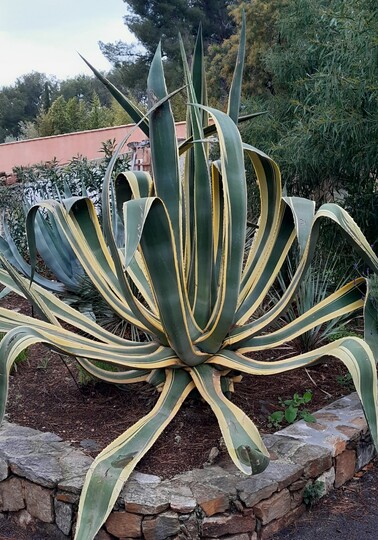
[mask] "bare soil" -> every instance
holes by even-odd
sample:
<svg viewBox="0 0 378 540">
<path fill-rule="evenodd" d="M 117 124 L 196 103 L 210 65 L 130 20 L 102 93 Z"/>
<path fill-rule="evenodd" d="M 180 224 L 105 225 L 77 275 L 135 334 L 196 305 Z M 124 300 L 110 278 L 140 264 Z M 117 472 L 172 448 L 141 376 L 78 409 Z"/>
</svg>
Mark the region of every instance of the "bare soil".
<svg viewBox="0 0 378 540">
<path fill-rule="evenodd" d="M 157 393 L 153 387 L 143 383 L 121 387 L 101 382 L 93 382 L 83 385 L 79 383 L 80 375 L 74 360 L 59 355 L 40 345 L 29 348 L 26 360 L 17 364 L 11 375 L 7 412 L 7 420 L 43 431 L 52 431 L 64 439 L 94 456 L 109 443 L 139 419 L 150 411 L 157 399 Z M 289 400 L 295 392 L 302 393 L 309 389 L 313 391 L 313 398 L 308 408 L 313 412 L 351 391 L 336 381 L 338 376 L 347 374 L 344 365 L 330 357 L 323 363 L 308 370 L 298 370 L 277 376 L 265 377 L 244 376 L 241 382 L 236 384 L 232 399 L 256 424 L 262 432 L 276 431 L 267 427 L 268 414 L 279 408 L 278 397 Z M 177 415 L 138 466 L 138 470 L 168 478 L 178 473 L 196 467 L 201 467 L 208 458 L 211 448 L 216 447 L 225 453 L 221 443 L 221 434 L 215 417 L 207 404 L 196 398 L 189 397 Z M 9 295 L 0 302 L 3 307 L 16 308 L 27 314 L 32 314 L 28 303 L 15 295 Z"/>
</svg>

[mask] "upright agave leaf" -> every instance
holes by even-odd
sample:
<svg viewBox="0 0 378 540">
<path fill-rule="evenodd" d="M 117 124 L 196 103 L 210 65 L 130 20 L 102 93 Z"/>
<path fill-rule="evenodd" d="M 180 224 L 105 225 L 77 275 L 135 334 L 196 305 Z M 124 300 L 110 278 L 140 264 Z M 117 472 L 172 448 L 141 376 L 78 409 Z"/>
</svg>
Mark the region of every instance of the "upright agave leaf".
<svg viewBox="0 0 378 540">
<path fill-rule="evenodd" d="M 116 314 L 150 336 L 150 341 L 141 343 L 111 334 L 35 283 L 30 284 L 1 256 L 0 283 L 31 300 L 38 308 L 39 320 L 0 308 L 0 331 L 8 332 L 0 346 L 0 413 L 4 413 L 11 365 L 21 350 L 33 343 L 41 342 L 73 357 L 92 374 L 107 381 L 127 384 L 141 380 L 160 385 L 161 395 L 154 409 L 101 452 L 89 470 L 81 496 L 75 539 L 92 540 L 109 514 L 124 483 L 135 466 L 177 412 L 188 394 L 196 388 L 217 417 L 230 457 L 237 467 L 246 474 L 255 474 L 265 470 L 270 457 L 253 421 L 225 396 L 222 390 L 238 372 L 261 376 L 277 374 L 318 362 L 325 354 L 341 360 L 350 371 L 364 408 L 374 442 L 378 445 L 377 420 L 377 380 L 373 353 L 365 341 L 355 337 L 344 338 L 309 352 L 273 362 L 263 362 L 253 358 L 255 352 L 276 347 L 335 317 L 363 308 L 365 304 L 365 280 L 361 278 L 346 285 L 279 330 L 268 328 L 287 309 L 312 259 L 316 247 L 320 223 L 325 219 L 332 220 L 360 253 L 373 271 L 378 272 L 378 259 L 354 221 L 336 205 L 325 205 L 316 211 L 312 202 L 302 199 L 283 198 L 279 168 L 266 154 L 243 143 L 237 128 L 242 59 L 244 55 L 244 37 L 241 44 L 228 115 L 207 106 L 199 37 L 192 72 L 183 59 L 188 95 L 188 139 L 178 147 L 174 134 L 174 123 L 164 79 L 162 58 L 159 47 L 152 63 L 148 83 L 151 108 L 148 120 L 134 107 L 132 111 L 136 120 L 150 136 L 153 169 L 151 174 L 126 173 L 114 185 L 115 204 L 111 205 L 111 161 L 103 189 L 103 229 L 89 198 L 79 197 L 61 201 L 45 201 L 31 209 L 28 219 L 29 241 L 34 246 L 32 225 L 40 207 L 52 215 L 57 228 L 102 298 Z M 244 157 L 251 161 L 257 176 L 261 202 L 259 227 L 245 257 L 247 218 L 247 201 Z M 300 246 L 300 258 L 291 283 L 274 305 L 261 315 L 261 307 L 295 241 Z M 207 138 L 216 134 L 220 150 L 219 159 L 210 164 Z M 122 221 L 123 243 L 119 244 L 111 215 L 113 210 Z M 99 360 L 117 367 L 118 371 L 109 373 L 95 365 Z M 128 99 L 111 86 L 112 93 L 129 111 Z M 187 158 L 183 174 L 180 170 L 180 156 Z"/>
</svg>

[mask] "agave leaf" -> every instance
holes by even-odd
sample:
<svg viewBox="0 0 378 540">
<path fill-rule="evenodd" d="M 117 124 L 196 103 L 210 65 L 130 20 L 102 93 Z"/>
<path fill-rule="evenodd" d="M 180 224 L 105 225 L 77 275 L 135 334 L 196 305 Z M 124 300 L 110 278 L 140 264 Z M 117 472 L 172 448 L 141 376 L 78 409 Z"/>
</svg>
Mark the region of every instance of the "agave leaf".
<svg viewBox="0 0 378 540">
<path fill-rule="evenodd" d="M 366 280 L 367 282 L 367 288 L 364 305 L 364 338 L 372 350 L 377 363 L 378 361 L 378 298 L 372 296 L 372 278 Z M 378 279 L 375 275 L 375 281 L 378 282 Z"/>
<path fill-rule="evenodd" d="M 239 306 L 235 314 L 235 324 L 241 325 L 250 318 L 261 304 L 266 296 L 267 292 L 274 282 L 286 259 L 296 237 L 294 225 L 290 209 L 282 205 L 278 214 L 276 223 L 275 234 L 270 236 L 270 250 L 268 246 L 266 250 L 267 256 L 261 257 L 261 262 L 256 266 L 256 271 L 251 274 L 250 278 L 241 292 L 239 298 Z"/>
<path fill-rule="evenodd" d="M 0 291 L 0 299 L 4 298 L 5 297 L 12 292 L 12 289 L 8 287 L 4 287 L 2 291 Z"/>
<path fill-rule="evenodd" d="M 239 282 L 244 254 L 246 211 L 246 189 L 242 145 L 239 133 L 234 123 L 226 114 L 211 108 L 206 107 L 206 109 L 213 118 L 217 127 L 221 151 L 221 158 L 222 182 L 224 201 L 224 221 L 223 258 L 221 264 L 221 283 L 212 315 L 203 336 L 198 341 L 208 352 L 216 352 L 219 348 L 232 323 L 238 298 L 239 288 Z M 211 257 L 211 252 L 206 255 Z"/>
<path fill-rule="evenodd" d="M 148 120 L 144 118 L 144 114 L 132 103 L 132 101 L 125 96 L 107 79 L 95 68 L 82 56 L 79 53 L 79 55 L 84 61 L 92 71 L 99 80 L 107 87 L 109 91 L 116 100 L 125 110 L 136 124 L 140 123 L 140 128 L 147 137 L 149 137 L 149 131 Z"/>
<path fill-rule="evenodd" d="M 305 249 L 309 235 L 310 235 L 315 209 L 315 202 L 310 200 L 298 197 L 284 197 L 283 199 L 292 210 L 300 252 L 303 253 Z"/>
<path fill-rule="evenodd" d="M 260 193 L 260 205 L 261 209 L 258 229 L 251 246 L 243 271 L 240 297 L 242 301 L 251 289 L 253 283 L 255 279 L 256 275 L 260 275 L 272 250 L 276 237 L 277 228 L 281 215 L 282 200 L 281 177 L 279 169 L 276 163 L 264 153 L 249 145 L 243 144 L 244 151 L 252 163 L 257 177 Z"/>
<path fill-rule="evenodd" d="M 207 92 L 205 72 L 205 66 L 203 40 L 202 26 L 201 24 L 198 31 L 192 58 L 191 75 L 195 97 L 195 99 L 191 99 L 192 102 L 200 103 L 204 105 L 208 105 L 207 100 Z M 207 112 L 203 110 L 202 113 L 202 125 L 205 129 L 208 123 L 208 116 Z M 182 58 L 186 59 L 185 52 Z M 191 108 L 187 111 L 191 114 Z M 182 40 L 180 40 L 180 45 L 182 44 Z"/>
<path fill-rule="evenodd" d="M 241 352 L 249 352 L 273 348 L 279 346 L 292 340 L 313 328 L 326 322 L 333 319 L 362 308 L 364 304 L 365 278 L 360 278 L 349 283 L 332 294 L 299 316 L 279 330 L 261 335 L 253 336 L 254 331 L 253 328 L 242 331 L 238 334 L 237 339 L 231 337 L 226 343 L 236 348 Z M 243 336 L 247 336 L 243 340 Z"/>
<path fill-rule="evenodd" d="M 114 505 L 124 483 L 136 465 L 157 439 L 176 414 L 187 396 L 194 386 L 188 374 L 182 370 L 171 371 L 167 372 L 167 377 L 158 401 L 152 411 L 115 440 L 99 454 L 90 468 L 87 475 L 80 500 L 78 518 L 75 537 L 76 540 L 92 540 L 106 519 Z"/>
<path fill-rule="evenodd" d="M 191 247 L 189 283 L 190 300 L 196 322 L 201 329 L 205 327 L 210 315 L 212 303 L 212 291 L 211 286 L 213 274 L 213 261 L 210 255 L 213 248 L 213 231 L 212 222 L 209 218 L 212 213 L 212 198 L 208 162 L 208 145 L 206 140 L 205 144 L 197 143 L 190 151 L 188 157 L 189 161 L 188 165 L 189 169 L 185 179 L 188 184 L 185 189 L 187 204 L 187 220 L 186 227 L 190 229 Z M 190 107 L 188 117 L 191 130 L 196 140 L 203 140 L 203 125 L 202 110 L 197 107 Z M 197 84 L 197 90 L 195 89 L 186 60 L 185 53 L 182 42 L 180 42 L 182 54 L 184 69 L 190 102 L 197 104 L 197 91 L 202 96 L 202 79 Z M 203 56 L 196 52 L 196 58 Z M 203 68 L 199 66 L 198 70 L 202 73 Z"/>
<path fill-rule="evenodd" d="M 244 63 L 246 39 L 246 22 L 245 13 L 243 9 L 242 16 L 242 25 L 238 53 L 233 77 L 229 95 L 227 114 L 231 117 L 236 124 L 238 123 L 240 104 L 242 84 Z"/>
<path fill-rule="evenodd" d="M 256 427 L 247 415 L 225 397 L 221 387 L 221 373 L 209 365 L 203 364 L 204 365 L 194 367 L 190 372 L 195 384 L 203 399 L 209 404 L 217 418 L 222 434 L 224 440 L 231 458 L 237 467 L 246 474 L 255 474 L 264 470 L 269 462 L 269 454 Z"/>
<path fill-rule="evenodd" d="M 176 247 L 180 249 L 181 233 L 181 206 L 180 202 L 182 197 L 177 144 L 175 126 L 170 104 L 168 100 L 155 110 L 150 110 L 149 116 L 150 122 L 150 143 L 152 168 L 156 195 L 163 200 L 167 208 L 175 235 Z M 166 98 L 168 94 L 165 82 L 163 68 L 160 45 L 159 45 L 152 61 L 148 77 L 147 84 L 150 108 Z"/>
<path fill-rule="evenodd" d="M 204 361 L 208 356 L 193 345 L 190 333 L 190 325 L 187 317 L 188 311 L 186 304 L 186 299 L 182 289 L 182 278 L 180 272 L 181 267 L 177 258 L 177 253 L 172 226 L 168 214 L 168 210 L 159 198 L 155 198 L 150 205 L 147 198 L 143 200 L 148 207 L 148 212 L 143 211 L 141 215 L 141 223 L 137 229 L 143 229 L 141 237 L 141 247 L 144 260 L 145 259 L 151 285 L 158 307 L 161 320 L 170 345 L 183 360 L 191 366 Z M 125 204 L 125 210 L 131 205 L 136 205 L 139 201 L 131 201 Z M 126 210 L 125 217 L 129 214 Z"/>
<path fill-rule="evenodd" d="M 93 363 L 94 362 L 84 358 L 76 358 L 81 367 L 93 376 L 99 379 L 110 383 L 119 384 L 129 384 L 139 382 L 144 382 L 148 380 L 151 374 L 151 370 L 138 370 L 118 371 L 114 372 L 101 368 Z"/>
</svg>

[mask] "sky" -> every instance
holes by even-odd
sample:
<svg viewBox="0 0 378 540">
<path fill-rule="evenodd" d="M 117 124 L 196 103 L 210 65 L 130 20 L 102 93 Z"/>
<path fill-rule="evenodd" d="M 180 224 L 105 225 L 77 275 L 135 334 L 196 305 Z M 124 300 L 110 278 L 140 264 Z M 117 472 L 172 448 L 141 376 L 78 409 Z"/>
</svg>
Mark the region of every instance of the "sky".
<svg viewBox="0 0 378 540">
<path fill-rule="evenodd" d="M 0 87 L 13 84 L 17 77 L 33 71 L 54 75 L 61 80 L 81 73 L 93 74 L 80 58 L 77 51 L 99 70 L 108 70 L 112 67 L 99 50 L 98 41 L 109 42 L 120 40 L 129 42 L 136 41 L 123 22 L 123 17 L 126 13 L 126 4 L 120 0 L 0 0 Z"/>
</svg>

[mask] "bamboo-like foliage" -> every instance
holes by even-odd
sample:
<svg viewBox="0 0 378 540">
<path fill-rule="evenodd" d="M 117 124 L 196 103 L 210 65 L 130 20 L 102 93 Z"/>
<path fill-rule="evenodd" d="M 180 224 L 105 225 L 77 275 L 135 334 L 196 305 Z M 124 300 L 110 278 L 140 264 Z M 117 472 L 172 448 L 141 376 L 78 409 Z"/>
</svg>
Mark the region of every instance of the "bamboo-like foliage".
<svg viewBox="0 0 378 540">
<path fill-rule="evenodd" d="M 117 315 L 151 336 L 151 341 L 143 343 L 124 339 L 108 332 L 38 285 L 20 277 L 3 256 L 0 282 L 30 299 L 38 309 L 40 320 L 0 308 L 0 331 L 8 332 L 0 345 L 0 414 L 4 414 L 10 368 L 18 353 L 33 343 L 42 342 L 65 354 L 75 357 L 81 366 L 94 376 L 114 383 L 152 382 L 160 386 L 160 397 L 152 411 L 127 430 L 99 454 L 88 472 L 81 497 L 75 539 L 92 540 L 105 521 L 130 473 L 175 415 L 190 392 L 196 388 L 217 417 L 232 462 L 245 474 L 256 474 L 268 467 L 269 455 L 254 423 L 223 394 L 224 385 L 241 372 L 256 375 L 273 375 L 318 362 L 324 354 L 340 359 L 350 371 L 368 421 L 373 439 L 377 445 L 377 384 L 374 357 L 365 340 L 353 337 L 344 338 L 309 352 L 281 360 L 265 362 L 253 358 L 255 352 L 276 347 L 335 317 L 364 307 L 364 278 L 347 284 L 280 330 L 269 331 L 269 325 L 286 311 L 313 257 L 321 221 L 326 218 L 335 222 L 373 270 L 378 272 L 378 260 L 358 227 L 345 211 L 333 204 L 327 204 L 315 211 L 313 202 L 298 198 L 282 198 L 279 167 L 264 153 L 242 142 L 237 126 L 244 47 L 244 27 L 227 114 L 207 106 L 201 38 L 197 40 L 191 73 L 183 57 L 188 97 L 188 139 L 178 147 L 159 47 L 153 60 L 148 80 L 150 111 L 147 118 L 105 80 L 114 95 L 133 115 L 150 140 L 152 159 L 152 176 L 146 172 L 127 172 L 117 177 L 114 188 L 117 204 L 110 205 L 112 160 L 103 185 L 103 226 L 99 224 L 93 204 L 86 197 L 74 197 L 61 202 L 45 201 L 30 209 L 27 223 L 31 260 L 35 260 L 36 250 L 33 222 L 41 207 L 49 212 L 94 286 Z M 261 213 L 258 230 L 245 257 L 247 199 L 244 157 L 251 160 L 258 180 L 261 200 Z M 301 255 L 291 283 L 274 306 L 258 317 L 265 298 L 294 242 L 298 243 Z M 112 212 L 117 212 L 123 223 L 124 245 L 119 248 L 112 223 Z M 216 134 L 220 150 L 219 160 L 210 163 L 208 136 Z M 94 363 L 99 360 L 117 367 L 117 372 L 104 371 Z M 78 329 L 78 333 L 65 329 L 62 322 Z M 180 164 L 185 159 L 183 175 Z"/>
</svg>

